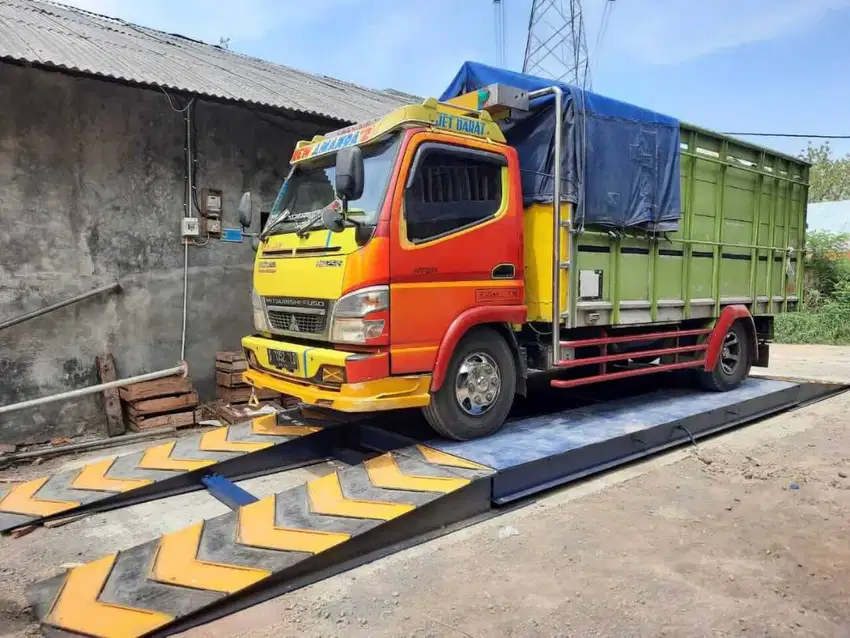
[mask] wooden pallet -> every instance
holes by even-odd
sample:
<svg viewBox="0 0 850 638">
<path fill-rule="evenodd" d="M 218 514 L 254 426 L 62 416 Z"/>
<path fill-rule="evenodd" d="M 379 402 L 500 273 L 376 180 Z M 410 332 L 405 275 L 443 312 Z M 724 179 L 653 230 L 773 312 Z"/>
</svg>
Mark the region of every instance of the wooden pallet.
<svg viewBox="0 0 850 638">
<path fill-rule="evenodd" d="M 234 387 L 217 386 L 216 390 L 218 398 L 228 403 L 247 403 L 252 394 L 252 386 Z M 281 394 L 272 390 L 257 388 L 255 391 L 256 395 L 259 400 L 271 400 L 280 398 Z"/>
<path fill-rule="evenodd" d="M 173 376 L 122 387 L 119 392 L 130 429 L 137 432 L 160 428 L 178 428 L 192 426 L 195 422 L 194 410 L 199 401 L 197 392 L 193 389 L 190 378 L 180 376 Z"/>
<path fill-rule="evenodd" d="M 186 408 L 191 408 L 197 406 L 199 401 L 197 392 L 193 391 L 186 394 L 135 401 L 128 404 L 128 413 L 131 418 L 135 418 L 179 411 Z"/>
<path fill-rule="evenodd" d="M 282 408 L 277 402 L 271 401 L 264 401 L 256 408 L 251 408 L 245 404 L 235 404 L 222 403 L 217 406 L 217 417 L 221 420 L 231 424 L 243 422 L 251 419 L 255 412 L 265 407 L 271 407 L 278 411 Z"/>
<path fill-rule="evenodd" d="M 247 360 L 242 352 L 216 352 L 215 368 L 217 372 L 230 373 L 239 373 L 248 369 Z"/>
<path fill-rule="evenodd" d="M 229 362 L 222 362 L 216 361 L 215 368 L 217 372 L 232 373 L 240 373 L 248 369 L 248 365 L 246 359 L 241 361 Z"/>
<path fill-rule="evenodd" d="M 119 388 L 120 398 L 127 403 L 144 399 L 189 393 L 193 390 L 191 382 L 189 378 L 181 376 L 172 376 L 139 383 L 128 386 Z"/>
<path fill-rule="evenodd" d="M 139 432 L 159 428 L 180 428 L 192 426 L 195 422 L 195 410 L 192 408 L 187 410 L 157 415 L 147 416 L 129 417 L 129 423 L 130 429 Z"/>
<path fill-rule="evenodd" d="M 230 388 L 246 386 L 247 384 L 244 382 L 242 372 L 230 372 L 216 371 L 216 385 Z"/>
</svg>

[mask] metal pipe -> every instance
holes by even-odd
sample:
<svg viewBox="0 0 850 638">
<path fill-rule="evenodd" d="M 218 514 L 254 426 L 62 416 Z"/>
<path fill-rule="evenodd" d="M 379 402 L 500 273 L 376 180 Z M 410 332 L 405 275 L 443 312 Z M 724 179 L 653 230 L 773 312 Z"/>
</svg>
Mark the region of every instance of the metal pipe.
<svg viewBox="0 0 850 638">
<path fill-rule="evenodd" d="M 186 167 L 187 175 L 186 202 L 185 208 L 187 217 L 194 217 L 193 204 L 193 189 L 194 161 L 192 131 L 193 99 L 188 106 L 184 117 L 186 126 Z M 188 289 L 189 243 L 189 238 L 184 236 L 184 262 L 183 285 L 181 340 L 180 359 L 185 360 L 186 352 Z"/>
<path fill-rule="evenodd" d="M 53 311 L 92 297 L 101 293 L 122 288 L 120 282 L 116 280 L 115 282 L 102 286 L 98 288 L 54 304 L 8 320 L 0 322 L 0 330 L 13 326 L 33 318 L 38 317 Z"/>
<path fill-rule="evenodd" d="M 78 389 L 0 407 L 0 415 L 59 401 L 67 400 L 101 392 L 111 389 L 146 381 L 158 379 L 179 374 L 185 377 L 188 373 L 188 367 L 184 360 L 179 366 L 158 371 Z"/>
<path fill-rule="evenodd" d="M 553 176 L 554 180 L 553 187 L 553 262 L 552 266 L 553 276 L 552 330 L 553 364 L 561 359 L 560 336 L 560 327 L 561 313 L 560 309 L 561 237 L 561 221 L 560 217 L 561 193 L 562 122 L 563 91 L 557 85 L 529 93 L 529 100 L 549 94 L 555 94 L 555 139 Z M 575 266 L 571 263 L 567 267 L 571 269 Z"/>
</svg>

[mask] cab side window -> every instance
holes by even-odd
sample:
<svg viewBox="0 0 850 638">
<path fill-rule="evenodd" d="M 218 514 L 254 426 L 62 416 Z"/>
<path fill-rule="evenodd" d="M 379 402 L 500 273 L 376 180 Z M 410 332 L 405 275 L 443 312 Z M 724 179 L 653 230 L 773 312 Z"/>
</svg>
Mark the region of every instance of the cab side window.
<svg viewBox="0 0 850 638">
<path fill-rule="evenodd" d="M 492 218 L 499 210 L 502 200 L 502 177 L 501 168 L 506 165 L 505 156 L 443 144 L 426 143 L 420 147 L 413 165 L 413 173 L 408 181 L 405 199 L 405 214 L 408 240 L 413 243 L 423 243 L 475 225 Z"/>
</svg>

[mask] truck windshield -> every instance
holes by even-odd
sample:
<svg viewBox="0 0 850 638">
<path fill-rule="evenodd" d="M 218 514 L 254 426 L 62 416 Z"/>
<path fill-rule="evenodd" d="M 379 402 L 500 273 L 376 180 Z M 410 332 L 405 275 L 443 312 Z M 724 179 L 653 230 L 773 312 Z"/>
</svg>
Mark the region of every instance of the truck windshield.
<svg viewBox="0 0 850 638">
<path fill-rule="evenodd" d="M 267 234 L 279 234 L 293 232 L 335 200 L 335 153 L 295 168 L 288 180 L 284 184 L 270 213 L 266 228 Z M 375 225 L 386 193 L 388 180 L 396 156 L 400 137 L 396 134 L 382 141 L 363 148 L 364 166 L 364 189 L 361 198 L 349 202 L 349 214 L 363 225 Z"/>
</svg>

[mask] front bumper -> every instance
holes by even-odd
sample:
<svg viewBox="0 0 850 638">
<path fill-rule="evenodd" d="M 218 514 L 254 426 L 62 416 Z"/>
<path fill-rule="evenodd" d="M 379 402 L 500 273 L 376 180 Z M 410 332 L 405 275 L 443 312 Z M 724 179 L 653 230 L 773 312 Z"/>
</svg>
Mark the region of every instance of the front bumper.
<svg viewBox="0 0 850 638">
<path fill-rule="evenodd" d="M 427 406 L 430 400 L 431 375 L 413 375 L 394 377 L 389 375 L 389 357 L 387 353 L 364 354 L 318 347 L 312 347 L 253 336 L 243 338 L 242 344 L 249 361 L 249 368 L 243 375 L 245 382 L 253 386 L 271 389 L 297 398 L 304 403 L 333 409 L 344 412 L 368 412 Z M 297 360 L 296 369 L 284 370 L 273 366 L 269 359 L 269 349 L 293 352 Z M 319 381 L 327 377 L 322 368 L 345 369 L 345 381 L 340 384 L 330 384 Z"/>
</svg>

